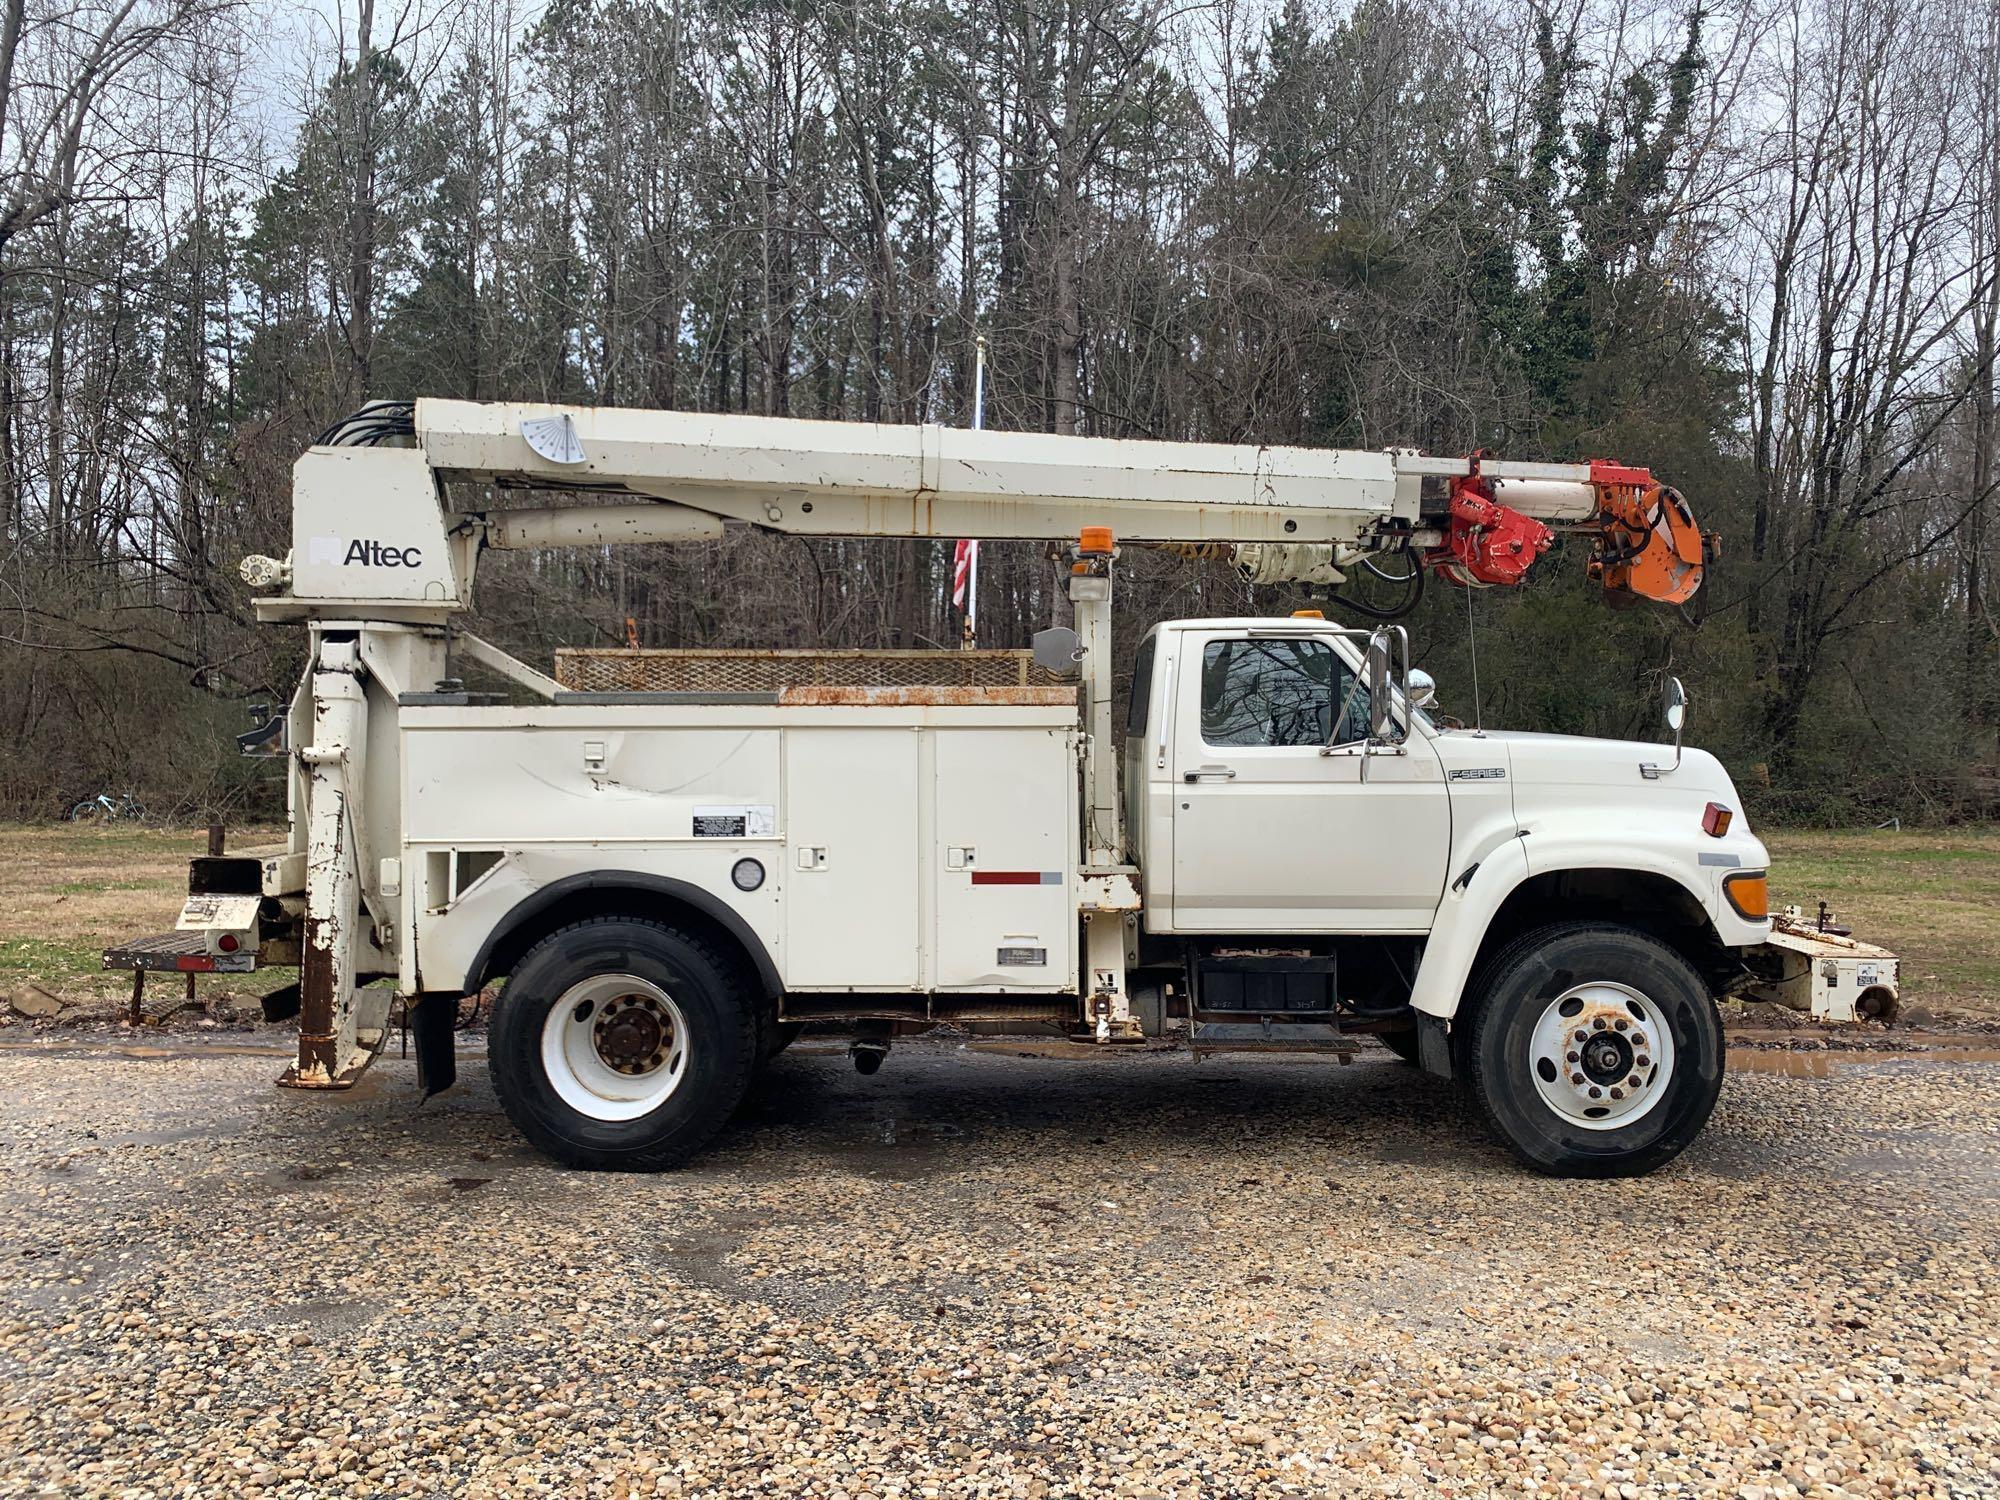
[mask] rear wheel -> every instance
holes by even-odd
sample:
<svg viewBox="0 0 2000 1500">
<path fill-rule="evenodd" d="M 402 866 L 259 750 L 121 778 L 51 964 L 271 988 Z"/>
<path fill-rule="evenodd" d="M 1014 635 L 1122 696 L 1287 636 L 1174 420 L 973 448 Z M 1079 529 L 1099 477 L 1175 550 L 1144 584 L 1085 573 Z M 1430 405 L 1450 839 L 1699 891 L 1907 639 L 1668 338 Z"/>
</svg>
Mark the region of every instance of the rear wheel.
<svg viewBox="0 0 2000 1500">
<path fill-rule="evenodd" d="M 758 1055 L 757 1025 L 734 964 L 701 937 L 638 918 L 600 918 L 551 933 L 522 959 L 499 995 L 489 1033 L 489 1067 L 500 1102 L 521 1132 L 544 1153 L 571 1166 L 657 1171 L 684 1161 L 711 1141 L 740 1102 Z"/>
<path fill-rule="evenodd" d="M 1467 1057 L 1471 1083 L 1494 1129 L 1526 1165 L 1559 1176 L 1618 1176 L 1648 1173 L 1678 1155 L 1697 1135 L 1713 1110 L 1722 1083 L 1724 1043 L 1717 1007 L 1699 975 L 1679 954 L 1648 934 L 1607 924 L 1579 923 L 1544 928 L 1527 935 L 1494 958 L 1475 987 L 1478 1006 Z"/>
</svg>

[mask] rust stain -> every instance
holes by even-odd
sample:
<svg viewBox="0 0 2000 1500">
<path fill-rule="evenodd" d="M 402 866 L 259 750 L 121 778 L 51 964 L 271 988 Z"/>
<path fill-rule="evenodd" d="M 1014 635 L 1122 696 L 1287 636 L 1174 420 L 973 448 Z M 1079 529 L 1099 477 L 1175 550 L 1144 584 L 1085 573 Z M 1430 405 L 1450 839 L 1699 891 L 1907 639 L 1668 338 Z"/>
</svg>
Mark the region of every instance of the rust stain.
<svg viewBox="0 0 2000 1500">
<path fill-rule="evenodd" d="M 778 696 L 779 706 L 871 706 L 894 707 L 927 706 L 1069 706 L 1076 704 L 1076 689 L 1068 687 L 1026 686 L 955 686 L 951 685 L 875 686 L 804 685 L 783 689 Z"/>
<path fill-rule="evenodd" d="M 299 1056 L 296 1071 L 302 1081 L 311 1075 L 331 1076 L 335 1051 L 334 1028 L 336 975 L 335 945 L 346 939 L 334 917 L 309 915 L 304 922 L 300 972 Z M 317 861 L 324 872 L 327 866 L 337 867 L 344 857 L 345 816 L 334 820 L 335 830 L 330 848 L 320 852 Z M 314 789 L 320 795 L 338 795 L 322 783 Z M 323 877 L 324 884 L 336 884 L 338 873 Z"/>
</svg>

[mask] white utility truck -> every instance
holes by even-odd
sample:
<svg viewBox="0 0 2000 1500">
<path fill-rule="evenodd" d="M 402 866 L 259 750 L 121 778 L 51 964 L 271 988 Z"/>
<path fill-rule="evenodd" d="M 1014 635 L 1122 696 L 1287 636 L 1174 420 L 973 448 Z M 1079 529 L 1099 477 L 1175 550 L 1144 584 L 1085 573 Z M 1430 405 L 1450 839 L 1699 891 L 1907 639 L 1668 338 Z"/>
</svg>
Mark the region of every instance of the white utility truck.
<svg viewBox="0 0 2000 1500">
<path fill-rule="evenodd" d="M 1766 856 L 1720 763 L 1678 744 L 1683 695 L 1669 683 L 1670 746 L 1445 728 L 1397 626 L 1347 630 L 1318 617 L 1170 620 L 1143 636 L 1125 704 L 1112 703 L 1112 573 L 1120 548 L 1150 546 L 1231 562 L 1254 578 L 1331 584 L 1382 557 L 1469 586 L 1517 583 L 1560 526 L 1590 534 L 1592 571 L 1609 589 L 1678 602 L 1697 588 L 1708 547 L 1683 499 L 1638 469 L 771 419 L 427 400 L 371 405 L 331 430 L 297 462 L 291 554 L 245 562 L 260 618 L 306 627 L 312 663 L 267 740 L 289 765 L 290 844 L 282 852 L 196 860 L 180 932 L 107 953 L 107 964 L 198 971 L 298 964 L 299 1052 L 289 1086 L 350 1087 L 383 1046 L 400 996 L 426 1088 L 449 1084 L 460 997 L 500 984 L 488 1041 L 496 1092 L 519 1129 L 548 1154 L 575 1165 L 659 1169 L 697 1152 L 737 1107 L 753 1070 L 809 1021 L 839 1023 L 871 1072 L 894 1034 L 946 1023 L 1063 1031 L 1109 1046 L 1183 1028 L 1193 1049 L 1350 1049 L 1367 1033 L 1428 1072 L 1465 1081 L 1520 1159 L 1550 1173 L 1643 1173 L 1676 1155 L 1708 1119 L 1723 1077 L 1717 996 L 1740 991 L 1844 1019 L 1894 1008 L 1894 959 L 1849 954 L 1846 991 L 1821 976 L 1813 937 L 1778 929 L 1767 916 Z M 1077 629 L 1045 633 L 1028 653 L 569 653 L 553 678 L 465 632 L 462 621 L 484 550 L 714 539 L 731 522 L 804 535 L 1067 540 Z M 507 696 L 466 692 L 473 664 L 509 683 Z"/>
</svg>

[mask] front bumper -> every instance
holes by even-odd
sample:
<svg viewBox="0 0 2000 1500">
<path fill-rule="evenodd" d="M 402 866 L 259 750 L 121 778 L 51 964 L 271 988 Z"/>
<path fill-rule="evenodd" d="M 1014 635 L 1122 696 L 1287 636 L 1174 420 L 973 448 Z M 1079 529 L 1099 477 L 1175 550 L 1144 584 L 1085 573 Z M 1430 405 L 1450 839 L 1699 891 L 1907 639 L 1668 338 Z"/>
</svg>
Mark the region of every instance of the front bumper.
<svg viewBox="0 0 2000 1500">
<path fill-rule="evenodd" d="M 1846 936 L 1821 930 L 1791 912 L 1774 918 L 1767 941 L 1745 954 L 1751 977 L 1738 991 L 1746 999 L 1779 1004 L 1827 1023 L 1848 1024 L 1870 1020 L 1892 1023 L 1900 1006 L 1899 959 L 1887 949 Z"/>
</svg>

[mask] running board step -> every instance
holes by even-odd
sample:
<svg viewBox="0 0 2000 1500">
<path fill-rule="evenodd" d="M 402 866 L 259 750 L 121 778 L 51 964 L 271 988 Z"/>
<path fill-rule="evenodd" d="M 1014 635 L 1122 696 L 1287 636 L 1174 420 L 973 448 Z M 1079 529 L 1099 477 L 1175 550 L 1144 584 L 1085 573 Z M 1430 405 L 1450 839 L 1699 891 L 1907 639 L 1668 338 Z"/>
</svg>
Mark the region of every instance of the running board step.
<svg viewBox="0 0 2000 1500">
<path fill-rule="evenodd" d="M 1197 1016 L 1191 1023 L 1189 1046 L 1193 1052 L 1254 1051 L 1307 1052 L 1339 1055 L 1345 1061 L 1357 1054 L 1360 1042 L 1330 1023 L 1269 1017 L 1217 1020 Z"/>
</svg>

